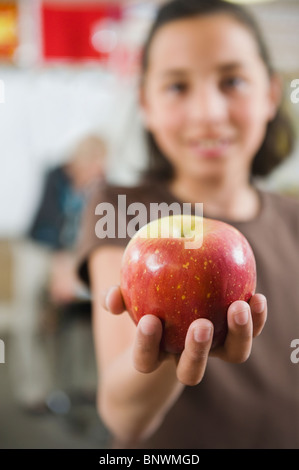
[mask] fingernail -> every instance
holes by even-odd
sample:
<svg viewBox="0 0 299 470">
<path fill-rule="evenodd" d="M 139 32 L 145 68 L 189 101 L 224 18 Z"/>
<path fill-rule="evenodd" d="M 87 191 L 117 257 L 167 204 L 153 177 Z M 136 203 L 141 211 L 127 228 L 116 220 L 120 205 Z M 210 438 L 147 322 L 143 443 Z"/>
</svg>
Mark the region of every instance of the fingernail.
<svg viewBox="0 0 299 470">
<path fill-rule="evenodd" d="M 242 326 L 246 324 L 248 321 L 249 314 L 248 313 L 248 308 L 244 308 L 244 309 L 237 312 L 234 316 L 235 321 L 238 325 Z"/>
<path fill-rule="evenodd" d="M 142 317 L 139 322 L 139 325 L 142 333 L 147 336 L 153 335 L 155 332 L 155 325 L 145 317 Z"/>
<path fill-rule="evenodd" d="M 196 342 L 208 342 L 211 336 L 211 328 L 209 327 L 202 328 L 198 327 L 194 329 L 194 338 Z"/>
<path fill-rule="evenodd" d="M 261 300 L 261 301 L 254 304 L 253 309 L 254 307 L 254 312 L 258 314 L 260 314 L 264 311 L 266 306 L 266 302 L 265 300 Z"/>
</svg>

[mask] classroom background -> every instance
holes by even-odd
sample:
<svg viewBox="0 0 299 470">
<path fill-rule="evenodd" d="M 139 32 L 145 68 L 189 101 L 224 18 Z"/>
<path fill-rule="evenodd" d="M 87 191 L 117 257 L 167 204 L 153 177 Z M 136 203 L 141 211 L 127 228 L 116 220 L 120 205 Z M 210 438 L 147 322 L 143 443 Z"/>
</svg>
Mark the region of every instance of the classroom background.
<svg viewBox="0 0 299 470">
<path fill-rule="evenodd" d="M 105 180 L 126 185 L 137 183 L 139 173 L 147 164 L 146 152 L 136 94 L 140 53 L 142 44 L 160 1 L 44 0 L 0 0 L 0 324 L 0 448 L 105 448 L 110 436 L 97 415 L 95 403 L 96 376 L 90 324 L 90 300 L 88 290 L 75 278 L 73 250 L 82 211 L 92 185 Z M 291 157 L 268 177 L 257 182 L 262 188 L 299 198 L 299 70 L 298 52 L 299 36 L 299 0 L 240 1 L 256 14 L 270 48 L 274 64 L 284 80 L 284 106 L 293 119 L 298 142 Z"/>
</svg>

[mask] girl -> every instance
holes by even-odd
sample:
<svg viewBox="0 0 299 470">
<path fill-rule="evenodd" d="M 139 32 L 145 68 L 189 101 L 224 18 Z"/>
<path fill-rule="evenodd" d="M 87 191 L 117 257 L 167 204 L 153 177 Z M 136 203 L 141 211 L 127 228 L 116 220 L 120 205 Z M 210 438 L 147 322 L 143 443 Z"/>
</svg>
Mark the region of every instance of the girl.
<svg viewBox="0 0 299 470">
<path fill-rule="evenodd" d="M 299 214 L 297 202 L 256 189 L 253 176 L 266 174 L 291 150 L 291 135 L 279 109 L 281 90 L 279 79 L 272 69 L 267 52 L 255 23 L 241 7 L 219 0 L 174 0 L 161 8 L 144 47 L 139 97 L 151 152 L 151 164 L 144 183 L 134 188 L 108 187 L 91 200 L 84 224 L 80 270 L 82 278 L 90 282 L 94 301 L 93 324 L 96 353 L 99 369 L 98 404 L 100 415 L 116 439 L 113 446 L 165 448 L 221 448 L 297 447 L 299 443 L 299 420 L 298 373 L 290 360 L 290 342 L 299 331 L 298 308 L 293 293 L 297 288 L 299 276 L 299 255 L 298 244 Z M 126 194 L 128 206 L 131 202 L 142 202 L 148 207 L 151 202 L 203 202 L 204 216 L 229 222 L 245 234 L 256 255 L 258 279 L 257 292 L 248 304 L 242 301 L 233 302 L 227 311 L 228 335 L 223 346 L 210 352 L 214 326 L 206 319 L 199 319 L 192 323 L 187 333 L 185 348 L 180 357 L 162 354 L 159 347 L 163 327 L 159 319 L 149 315 L 142 318 L 137 328 L 126 313 L 119 315 L 125 310 L 118 285 L 122 255 L 128 239 L 99 239 L 94 235 L 96 203 L 105 201 L 116 205 L 118 194 Z M 282 151 L 277 145 L 277 137 L 284 135 L 287 146 Z M 117 214 L 116 221 L 128 222 L 127 214 Z M 268 303 L 269 319 L 264 329 Z"/>
</svg>

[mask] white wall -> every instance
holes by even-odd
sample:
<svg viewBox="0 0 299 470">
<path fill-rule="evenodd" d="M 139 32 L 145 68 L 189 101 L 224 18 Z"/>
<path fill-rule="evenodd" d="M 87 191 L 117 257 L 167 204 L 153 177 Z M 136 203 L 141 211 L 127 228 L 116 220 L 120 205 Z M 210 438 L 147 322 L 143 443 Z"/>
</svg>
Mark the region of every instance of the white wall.
<svg viewBox="0 0 299 470">
<path fill-rule="evenodd" d="M 43 174 L 47 167 L 64 160 L 68 155 L 69 150 L 84 133 L 96 131 L 110 138 L 113 133 L 122 127 L 118 123 L 132 103 L 126 90 L 116 92 L 115 79 L 96 68 L 90 68 L 74 68 L 24 69 L 12 68 L 0 69 L 0 77 L 5 83 L 5 103 L 0 105 L 0 140 L 1 144 L 0 163 L 0 236 L 12 236 L 20 234 L 27 228 L 36 206 L 41 188 Z"/>
</svg>

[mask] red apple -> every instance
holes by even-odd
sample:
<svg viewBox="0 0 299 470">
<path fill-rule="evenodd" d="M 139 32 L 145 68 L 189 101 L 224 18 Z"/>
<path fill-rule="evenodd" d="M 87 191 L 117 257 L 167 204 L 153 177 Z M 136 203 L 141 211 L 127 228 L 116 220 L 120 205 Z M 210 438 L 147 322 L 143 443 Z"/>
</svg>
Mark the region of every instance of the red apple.
<svg viewBox="0 0 299 470">
<path fill-rule="evenodd" d="M 122 261 L 121 274 L 121 290 L 127 310 L 136 324 L 143 315 L 150 314 L 155 315 L 161 319 L 163 326 L 163 334 L 161 346 L 165 351 L 172 353 L 182 352 L 188 327 L 195 319 L 204 317 L 212 321 L 214 326 L 212 348 L 224 343 L 227 331 L 227 310 L 231 303 L 238 300 L 249 301 L 256 289 L 256 265 L 254 255 L 249 242 L 238 230 L 227 223 L 197 216 L 192 216 L 192 223 L 190 227 L 190 215 L 168 216 L 151 222 L 143 227 L 132 237 L 125 250 Z M 169 225 L 174 230 L 169 230 Z"/>
</svg>

